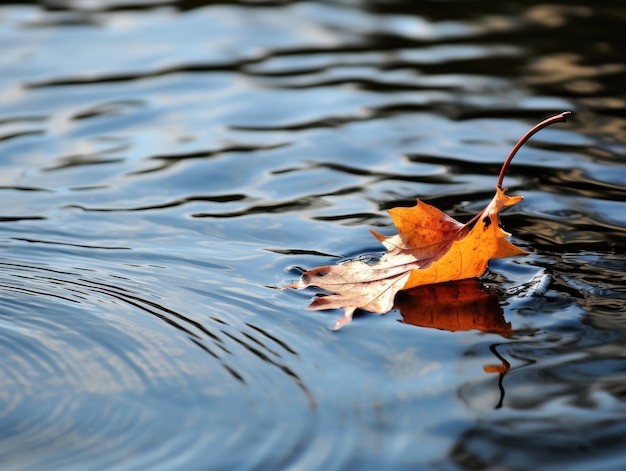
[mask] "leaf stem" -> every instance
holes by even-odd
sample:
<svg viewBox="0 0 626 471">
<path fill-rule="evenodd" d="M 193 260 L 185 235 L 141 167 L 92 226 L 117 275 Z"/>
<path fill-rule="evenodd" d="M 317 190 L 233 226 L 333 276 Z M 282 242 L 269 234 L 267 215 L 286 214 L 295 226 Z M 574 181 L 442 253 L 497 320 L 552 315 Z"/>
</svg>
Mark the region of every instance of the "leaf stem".
<svg viewBox="0 0 626 471">
<path fill-rule="evenodd" d="M 566 111 L 546 119 L 533 127 L 518 141 L 503 164 L 499 176 L 497 186 L 502 188 L 503 179 L 510 163 L 517 152 L 534 134 L 552 124 L 559 122 L 565 122 L 567 118 L 571 115 L 571 111 Z"/>
</svg>

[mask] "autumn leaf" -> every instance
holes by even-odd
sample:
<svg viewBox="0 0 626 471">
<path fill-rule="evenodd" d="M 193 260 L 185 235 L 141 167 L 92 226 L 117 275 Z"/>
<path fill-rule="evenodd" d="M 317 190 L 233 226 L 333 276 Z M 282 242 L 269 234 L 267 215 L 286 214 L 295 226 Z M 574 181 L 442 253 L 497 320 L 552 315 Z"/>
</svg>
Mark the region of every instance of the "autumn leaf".
<svg viewBox="0 0 626 471">
<path fill-rule="evenodd" d="M 316 297 L 308 307 L 313 310 L 344 308 L 344 316 L 335 324 L 335 330 L 350 322 L 355 309 L 362 309 L 376 313 L 387 313 L 393 306 L 397 292 L 419 286 L 482 276 L 490 259 L 508 257 L 527 253 L 505 239 L 510 235 L 500 227 L 499 214 L 502 209 L 520 202 L 523 196 L 508 196 L 502 188 L 503 178 L 513 157 L 522 145 L 535 133 L 553 123 L 564 122 L 571 113 L 565 112 L 542 121 L 526 133 L 515 146 L 503 164 L 496 187 L 496 193 L 485 209 L 470 221 L 462 224 L 434 207 L 418 200 L 416 206 L 409 208 L 392 208 L 389 213 L 398 231 L 398 235 L 386 236 L 371 231 L 387 250 L 377 263 L 370 264 L 357 260 L 331 266 L 321 266 L 305 272 L 297 283 L 284 287 L 300 289 L 308 287 L 318 287 L 333 294 Z"/>
</svg>

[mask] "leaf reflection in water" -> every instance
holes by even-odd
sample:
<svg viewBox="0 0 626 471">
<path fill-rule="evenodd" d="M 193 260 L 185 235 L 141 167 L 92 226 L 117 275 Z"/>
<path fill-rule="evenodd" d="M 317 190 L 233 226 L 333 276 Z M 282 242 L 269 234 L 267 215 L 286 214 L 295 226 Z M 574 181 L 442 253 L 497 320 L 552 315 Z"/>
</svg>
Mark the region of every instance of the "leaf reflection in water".
<svg viewBox="0 0 626 471">
<path fill-rule="evenodd" d="M 496 333 L 508 338 L 513 332 L 510 322 L 505 320 L 503 311 L 499 304 L 497 296 L 485 289 L 477 279 L 473 278 L 459 281 L 417 287 L 406 291 L 400 292 L 396 299 L 395 307 L 401 311 L 403 323 L 419 326 L 451 331 L 479 330 L 485 332 Z"/>
<path fill-rule="evenodd" d="M 495 333 L 507 338 L 513 334 L 511 323 L 506 321 L 503 310 L 499 303 L 497 295 L 487 290 L 477 278 L 437 284 L 421 286 L 400 292 L 395 301 L 395 308 L 399 309 L 402 316 L 400 322 L 421 327 L 432 328 L 454 332 L 458 331 L 479 330 L 483 332 Z M 501 408 L 505 394 L 503 385 L 504 376 L 510 370 L 510 364 L 497 350 L 497 344 L 490 346 L 490 351 L 497 357 L 501 364 L 483 366 L 483 372 L 499 374 L 498 385 L 500 392 L 500 397 L 496 408 Z"/>
</svg>

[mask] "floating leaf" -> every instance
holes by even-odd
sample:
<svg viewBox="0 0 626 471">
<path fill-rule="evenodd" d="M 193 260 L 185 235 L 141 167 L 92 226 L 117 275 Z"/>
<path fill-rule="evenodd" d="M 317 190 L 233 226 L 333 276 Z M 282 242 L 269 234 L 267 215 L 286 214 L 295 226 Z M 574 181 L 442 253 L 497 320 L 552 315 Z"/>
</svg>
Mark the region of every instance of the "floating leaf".
<svg viewBox="0 0 626 471">
<path fill-rule="evenodd" d="M 486 208 L 470 221 L 462 224 L 434 207 L 420 201 L 413 208 L 393 208 L 389 212 L 398 231 L 398 235 L 386 236 L 371 231 L 387 250 L 378 263 L 370 264 L 357 260 L 331 266 L 321 266 L 305 272 L 297 283 L 285 287 L 296 288 L 317 287 L 333 293 L 315 298 L 308 308 L 314 310 L 344 308 L 344 317 L 338 320 L 334 328 L 337 329 L 351 321 L 354 311 L 358 308 L 377 313 L 385 313 L 393 307 L 395 297 L 398 291 L 419 286 L 477 277 L 484 273 L 490 259 L 508 257 L 527 253 L 506 240 L 510 234 L 502 230 L 499 218 L 500 210 L 521 202 L 522 196 L 508 196 L 502 188 L 503 178 L 514 155 L 525 142 L 538 131 L 555 122 L 564 122 L 571 113 L 565 112 L 541 122 L 524 135 L 512 150 L 502 167 L 496 187 L 496 193 Z"/>
</svg>

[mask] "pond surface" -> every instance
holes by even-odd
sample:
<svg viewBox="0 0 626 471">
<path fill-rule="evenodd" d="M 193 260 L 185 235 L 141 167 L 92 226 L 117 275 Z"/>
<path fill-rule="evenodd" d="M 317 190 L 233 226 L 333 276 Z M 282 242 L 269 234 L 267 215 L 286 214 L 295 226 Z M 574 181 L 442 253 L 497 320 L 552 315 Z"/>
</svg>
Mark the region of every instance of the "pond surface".
<svg viewBox="0 0 626 471">
<path fill-rule="evenodd" d="M 0 7 L 0 456 L 3 469 L 258 469 L 609 470 L 626 468 L 626 158 L 626 57 L 623 46 L 626 11 L 623 2 L 589 2 L 393 1 L 256 2 L 29 0 L 3 3 Z M 273 288 L 296 281 L 302 270 L 382 250 L 368 229 L 394 234 L 387 208 L 414 205 L 416 196 L 465 222 L 482 209 L 493 195 L 499 167 L 516 141 L 537 121 L 569 109 L 573 118 L 539 133 L 518 154 L 503 183 L 525 200 L 502 215 L 503 226 L 529 255 L 493 261 L 482 280 L 427 287 L 397 297 L 397 308 L 384 316 L 362 313 L 340 332 L 330 331 L 340 311 L 306 311 L 315 290 L 280 291 Z"/>
</svg>

